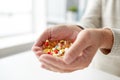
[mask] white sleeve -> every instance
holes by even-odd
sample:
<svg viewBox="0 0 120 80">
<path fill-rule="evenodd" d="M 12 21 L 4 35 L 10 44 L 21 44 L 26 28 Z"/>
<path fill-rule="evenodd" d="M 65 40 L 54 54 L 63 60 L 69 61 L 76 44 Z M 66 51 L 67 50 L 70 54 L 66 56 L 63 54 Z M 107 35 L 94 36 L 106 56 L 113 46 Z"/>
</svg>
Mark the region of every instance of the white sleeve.
<svg viewBox="0 0 120 80">
<path fill-rule="evenodd" d="M 80 21 L 80 26 L 81 26 L 85 28 L 100 28 L 101 26 L 101 10 L 102 12 L 101 7 L 101 0 L 90 0 L 88 3 L 87 9 L 86 9 L 85 13 Z"/>
<path fill-rule="evenodd" d="M 110 28 L 113 33 L 114 40 L 113 45 L 111 51 L 108 55 L 117 56 L 119 55 L 120 57 L 120 29 L 114 28 Z"/>
</svg>

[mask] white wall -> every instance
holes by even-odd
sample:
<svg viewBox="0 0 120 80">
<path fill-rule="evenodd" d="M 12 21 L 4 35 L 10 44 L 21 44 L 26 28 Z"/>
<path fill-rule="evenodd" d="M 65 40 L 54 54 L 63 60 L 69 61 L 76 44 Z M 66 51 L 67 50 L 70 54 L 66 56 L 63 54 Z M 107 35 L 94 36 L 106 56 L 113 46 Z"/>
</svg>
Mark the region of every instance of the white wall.
<svg viewBox="0 0 120 80">
<path fill-rule="evenodd" d="M 49 20 L 64 20 L 66 15 L 66 6 L 67 8 L 66 4 L 66 0 L 47 0 L 47 6 L 46 4 L 47 8 L 47 16 Z"/>
</svg>

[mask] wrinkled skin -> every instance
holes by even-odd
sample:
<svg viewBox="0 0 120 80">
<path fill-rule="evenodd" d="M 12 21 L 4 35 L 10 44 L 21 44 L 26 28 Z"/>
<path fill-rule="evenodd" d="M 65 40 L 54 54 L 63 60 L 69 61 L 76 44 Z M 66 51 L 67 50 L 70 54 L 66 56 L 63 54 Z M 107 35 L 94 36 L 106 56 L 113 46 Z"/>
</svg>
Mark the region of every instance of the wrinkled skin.
<svg viewBox="0 0 120 80">
<path fill-rule="evenodd" d="M 48 70 L 56 72 L 70 72 L 86 68 L 87 67 L 88 67 L 92 60 L 97 50 L 101 47 L 103 39 L 102 30 L 92 29 L 87 29 L 83 30 L 78 27 L 74 25 L 59 25 L 57 26 L 51 27 L 47 29 L 46 29 L 33 46 L 32 49 L 36 54 L 38 58 L 41 63 L 41 67 L 42 67 Z M 65 54 L 63 58 L 57 58 L 47 54 L 44 54 L 42 51 L 42 46 L 43 42 L 47 39 L 54 40 L 62 40 L 60 39 L 70 40 L 74 42 L 73 44 Z"/>
</svg>

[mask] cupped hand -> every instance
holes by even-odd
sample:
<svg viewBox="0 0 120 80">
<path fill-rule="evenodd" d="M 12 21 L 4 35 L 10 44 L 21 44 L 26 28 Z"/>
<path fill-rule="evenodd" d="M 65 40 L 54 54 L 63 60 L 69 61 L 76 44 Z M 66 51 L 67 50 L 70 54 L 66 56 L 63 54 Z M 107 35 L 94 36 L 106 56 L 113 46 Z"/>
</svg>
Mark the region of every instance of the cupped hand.
<svg viewBox="0 0 120 80">
<path fill-rule="evenodd" d="M 36 42 L 33 46 L 32 49 L 36 54 L 38 58 L 42 55 L 40 54 L 43 54 L 42 47 L 43 43 L 47 40 L 53 40 L 51 41 L 60 40 L 69 40 L 73 42 L 74 42 L 78 34 L 81 30 L 82 29 L 75 25 L 55 25 L 57 26 L 50 27 L 45 30 L 40 36 Z"/>
<path fill-rule="evenodd" d="M 42 65 L 42 67 L 48 70 L 54 71 L 57 72 L 70 72 L 86 68 L 87 67 L 88 67 L 92 60 L 95 54 L 99 47 L 100 48 L 102 46 L 103 42 L 102 43 L 103 39 L 103 31 L 98 29 L 88 29 L 80 31 L 72 46 L 71 46 L 67 52 L 66 51 L 63 59 L 59 58 L 56 58 L 52 56 L 47 55 L 43 55 L 38 59 L 41 61 Z"/>
</svg>

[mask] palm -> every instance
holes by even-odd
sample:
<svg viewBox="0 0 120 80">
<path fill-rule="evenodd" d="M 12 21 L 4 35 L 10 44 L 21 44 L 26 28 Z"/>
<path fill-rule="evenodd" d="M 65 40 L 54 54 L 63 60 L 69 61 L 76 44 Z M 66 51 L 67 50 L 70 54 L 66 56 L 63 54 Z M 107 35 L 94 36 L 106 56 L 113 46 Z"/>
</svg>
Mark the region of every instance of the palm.
<svg viewBox="0 0 120 80">
<path fill-rule="evenodd" d="M 32 49 L 33 49 L 33 50 L 36 54 L 38 57 L 42 54 L 42 46 L 43 44 L 47 39 L 52 40 L 63 40 L 61 39 L 67 40 L 74 41 L 76 38 L 78 34 L 81 29 L 78 27 L 74 25 L 57 25 L 59 26 L 51 27 L 49 28 L 44 31 L 41 35 L 37 41 L 34 45 Z"/>
<path fill-rule="evenodd" d="M 36 44 L 35 42 L 35 46 L 39 46 L 38 47 L 42 46 L 43 42 L 46 42 L 44 41 L 48 39 L 51 40 L 61 40 L 61 39 L 74 41 L 76 38 L 78 34 L 81 29 L 80 28 L 75 26 L 76 25 L 67 25 L 69 26 L 65 25 L 57 25 L 59 26 L 51 27 L 45 30 L 38 40 Z"/>
<path fill-rule="evenodd" d="M 76 38 L 80 30 L 81 29 L 75 26 L 68 26 L 70 27 L 66 26 L 57 26 L 55 27 L 51 27 L 49 32 L 50 32 L 48 35 L 48 39 L 55 40 L 61 40 L 62 39 L 74 41 Z"/>
</svg>

